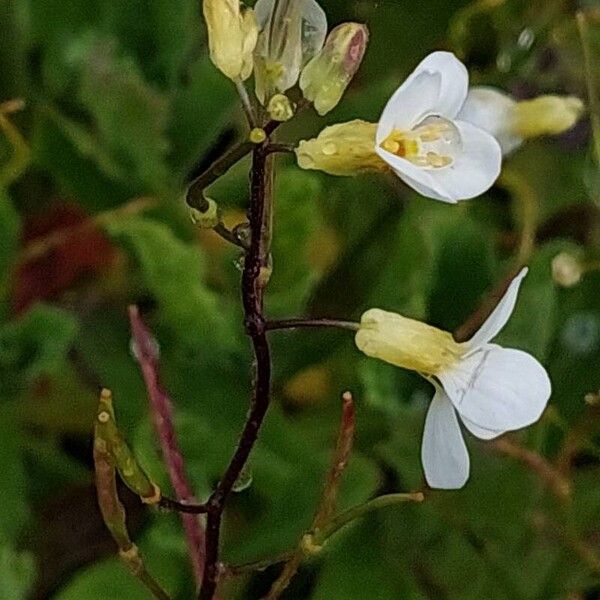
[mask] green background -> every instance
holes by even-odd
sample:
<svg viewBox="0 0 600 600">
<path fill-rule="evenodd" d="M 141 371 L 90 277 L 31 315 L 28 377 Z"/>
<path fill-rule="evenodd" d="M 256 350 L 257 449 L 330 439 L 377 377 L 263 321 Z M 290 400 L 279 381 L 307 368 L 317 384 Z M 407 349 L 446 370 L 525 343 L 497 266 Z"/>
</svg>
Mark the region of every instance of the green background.
<svg viewBox="0 0 600 600">
<path fill-rule="evenodd" d="M 161 346 L 161 373 L 177 408 L 177 428 L 197 497 L 205 498 L 227 463 L 245 416 L 251 389 L 251 352 L 243 332 L 236 251 L 191 226 L 183 200 L 186 182 L 247 132 L 233 85 L 209 62 L 199 2 L 195 0 L 2 0 L 0 7 L 0 101 L 24 99 L 25 109 L 9 117 L 24 139 L 0 135 L 0 599 L 135 600 L 149 596 L 118 560 L 95 504 L 91 465 L 91 434 L 98 387 L 112 388 L 120 426 L 148 471 L 168 490 L 148 416 L 145 390 L 131 351 L 126 306 L 139 303 Z M 511 443 L 529 451 L 528 460 L 510 459 L 493 446 L 468 437 L 473 474 L 462 491 L 427 493 L 426 503 L 381 509 L 334 536 L 320 556 L 305 564 L 284 598 L 323 600 L 578 600 L 600 598 L 600 407 L 586 404 L 584 397 L 600 389 L 600 271 L 591 269 L 573 289 L 560 288 L 552 279 L 550 261 L 564 249 L 592 265 L 600 260 L 599 176 L 592 157 L 589 117 L 564 136 L 529 143 L 505 161 L 504 176 L 484 197 L 452 207 L 422 198 L 388 177 L 335 178 L 299 170 L 288 156 L 278 160 L 273 279 L 268 289 L 267 312 L 272 318 L 305 315 L 358 319 L 363 310 L 377 305 L 452 330 L 459 326 L 522 255 L 531 266 L 513 317 L 498 342 L 531 352 L 548 367 L 554 390 L 549 409 L 537 425 L 510 437 Z M 355 505 L 377 494 L 425 488 L 419 458 L 422 423 L 432 388 L 415 376 L 359 355 L 348 332 L 307 331 L 272 333 L 274 362 L 273 405 L 250 464 L 253 483 L 230 500 L 224 536 L 224 560 L 240 563 L 276 555 L 294 546 L 310 522 L 333 447 L 344 389 L 352 389 L 358 406 L 357 441 L 344 481 L 341 506 Z M 323 0 L 331 26 L 349 19 L 367 23 L 372 35 L 365 62 L 341 104 L 324 121 L 309 110 L 283 128 L 279 140 L 291 142 L 316 135 L 325 124 L 357 118 L 376 120 L 390 93 L 430 50 L 450 49 L 467 62 L 474 83 L 497 85 L 523 98 L 547 92 L 589 96 L 574 11 L 595 6 L 557 1 Z M 129 497 L 130 526 L 151 570 L 175 598 L 192 598 L 193 585 L 178 517 L 146 510 Z M 241 221 L 247 201 L 247 162 L 243 162 L 210 190 L 231 224 Z M 221 597 L 258 600 L 278 573 L 273 569 L 230 581 Z M 591 28 L 591 57 L 600 66 L 600 27 Z M 559 499 L 553 491 L 556 482 L 569 484 L 569 497 Z M 96 227 L 80 226 L 91 216 L 99 216 Z M 535 245 L 530 248 L 522 231 L 534 233 Z"/>
</svg>

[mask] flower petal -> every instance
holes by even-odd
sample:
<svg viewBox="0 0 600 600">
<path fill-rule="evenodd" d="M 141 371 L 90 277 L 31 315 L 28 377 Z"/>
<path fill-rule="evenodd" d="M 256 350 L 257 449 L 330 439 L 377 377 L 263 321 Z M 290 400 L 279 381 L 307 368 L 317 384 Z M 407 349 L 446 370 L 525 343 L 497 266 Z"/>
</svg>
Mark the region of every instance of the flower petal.
<svg viewBox="0 0 600 600">
<path fill-rule="evenodd" d="M 435 169 L 417 166 L 405 159 L 386 151 L 378 145 L 376 149 L 380 157 L 389 164 L 403 181 L 424 196 L 451 203 L 479 196 L 492 186 L 500 173 L 502 156 L 500 146 L 493 136 L 466 122 L 457 121 L 453 122 L 460 134 L 462 147 L 454 156 L 454 163 L 449 166 Z"/>
<path fill-rule="evenodd" d="M 506 431 L 494 430 L 484 428 L 477 425 L 468 419 L 461 415 L 461 419 L 464 425 L 471 434 L 478 438 L 482 440 L 492 440 L 506 433 Z"/>
<path fill-rule="evenodd" d="M 509 431 L 522 428 L 533 423 L 539 419 L 547 403 L 551 393 L 551 383 L 543 366 L 531 354 L 515 349 L 506 349 L 496 345 L 489 344 L 464 358 L 457 367 L 439 374 L 438 377 L 457 411 L 463 418 L 484 429 L 494 431 Z"/>
<path fill-rule="evenodd" d="M 508 321 L 515 307 L 518 294 L 521 283 L 528 272 L 528 268 L 523 268 L 519 273 L 512 281 L 504 295 L 494 310 L 480 328 L 467 343 L 473 349 L 478 348 L 491 341 L 501 330 Z"/>
<path fill-rule="evenodd" d="M 465 102 L 456 119 L 468 122 L 489 133 L 497 139 L 501 147 L 503 155 L 508 154 L 521 145 L 522 139 L 512 132 L 512 128 L 514 116 L 513 114 L 516 103 L 510 96 L 492 87 L 481 86 L 470 88 Z"/>
<path fill-rule="evenodd" d="M 378 146 L 394 129 L 410 130 L 427 116 L 435 115 L 451 119 L 455 117 L 465 100 L 468 89 L 468 73 L 465 66 L 450 52 L 434 52 L 425 58 L 392 96 L 380 117 L 377 141 Z"/>
<path fill-rule="evenodd" d="M 423 436 L 421 456 L 426 479 L 430 487 L 441 489 L 457 489 L 463 487 L 469 477 L 469 457 L 454 408 L 443 390 L 437 389 L 430 406 L 426 417 Z"/>
</svg>

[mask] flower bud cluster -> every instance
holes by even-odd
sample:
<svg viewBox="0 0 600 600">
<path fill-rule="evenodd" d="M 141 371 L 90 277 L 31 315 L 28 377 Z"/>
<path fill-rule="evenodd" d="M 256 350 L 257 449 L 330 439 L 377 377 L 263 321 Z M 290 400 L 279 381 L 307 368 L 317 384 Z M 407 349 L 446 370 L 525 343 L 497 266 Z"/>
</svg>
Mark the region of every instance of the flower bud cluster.
<svg viewBox="0 0 600 600">
<path fill-rule="evenodd" d="M 213 63 L 229 78 L 236 82 L 244 81 L 254 72 L 256 97 L 274 120 L 285 121 L 293 116 L 294 105 L 285 93 L 299 83 L 305 99 L 312 102 L 320 115 L 326 114 L 336 106 L 362 62 L 368 40 L 368 32 L 366 26 L 355 23 L 346 23 L 335 27 L 327 37 L 327 19 L 325 13 L 316 0 L 258 0 L 253 9 L 246 7 L 237 0 L 203 0 L 203 9 L 208 31 L 210 54 Z"/>
</svg>

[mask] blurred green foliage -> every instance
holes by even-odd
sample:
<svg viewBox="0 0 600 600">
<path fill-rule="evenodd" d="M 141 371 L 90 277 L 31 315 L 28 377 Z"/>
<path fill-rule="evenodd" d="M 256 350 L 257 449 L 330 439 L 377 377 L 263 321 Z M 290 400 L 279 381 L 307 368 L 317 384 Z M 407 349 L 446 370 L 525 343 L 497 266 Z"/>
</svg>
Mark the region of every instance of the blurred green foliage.
<svg viewBox="0 0 600 600">
<path fill-rule="evenodd" d="M 185 183 L 246 132 L 233 87 L 209 62 L 198 0 L 4 0 L 0 6 L 0 102 L 23 98 L 25 110 L 7 116 L 30 148 L 28 168 L 1 174 L 0 201 L 0 599 L 47 598 L 89 600 L 148 597 L 117 559 L 92 503 L 80 503 L 81 494 L 91 497 L 90 440 L 97 387 L 111 387 L 120 421 L 141 462 L 167 490 L 168 484 L 148 418 L 146 395 L 130 346 L 126 306 L 140 304 L 161 345 L 161 374 L 177 408 L 177 426 L 188 470 L 199 499 L 209 492 L 227 463 L 246 413 L 251 387 L 251 354 L 244 337 L 239 299 L 239 253 L 190 225 L 182 199 Z M 278 161 L 273 276 L 266 300 L 270 316 L 331 316 L 354 319 L 372 305 L 400 312 L 450 330 L 458 328 L 513 265 L 522 247 L 522 231 L 535 231 L 530 267 L 514 317 L 498 341 L 533 352 L 549 368 L 554 390 L 550 407 L 540 424 L 510 439 L 542 462 L 515 461 L 491 445 L 471 439 L 472 479 L 462 491 L 429 493 L 425 504 L 382 509 L 336 535 L 321 555 L 305 566 L 284 597 L 320 600 L 471 600 L 577 600 L 600 595 L 600 412 L 583 398 L 600 390 L 600 223 L 597 176 L 587 122 L 566 135 L 529 144 L 506 161 L 506 173 L 521 186 L 500 182 L 482 198 L 452 208 L 421 198 L 383 177 L 337 179 L 298 170 L 287 157 Z M 250 464 L 252 485 L 233 497 L 226 519 L 224 559 L 238 564 L 271 556 L 292 548 L 311 520 L 334 443 L 342 390 L 353 389 L 358 405 L 358 440 L 344 481 L 341 506 L 350 506 L 383 492 L 421 489 L 420 439 L 425 407 L 433 391 L 415 376 L 359 356 L 346 332 L 308 331 L 273 334 L 274 403 Z M 572 3 L 555 0 L 428 0 L 424 2 L 322 0 L 331 24 L 352 19 L 367 23 L 372 35 L 366 61 L 346 97 L 326 122 L 356 118 L 377 119 L 389 93 L 430 49 L 450 48 L 468 63 L 474 82 L 499 85 L 519 95 L 559 92 L 587 97 L 588 87 Z M 150 569 L 175 598 L 191 598 L 193 585 L 179 521 L 172 515 L 145 513 L 136 533 Z M 213 186 L 212 193 L 231 223 L 242 221 L 247 199 L 247 161 Z M 578 286 L 563 290 L 552 280 L 551 261 L 565 249 L 591 265 Z M 228 583 L 223 597 L 255 599 L 265 593 L 276 569 Z M 313 136 L 325 123 L 309 111 L 282 129 L 284 142 Z M 8 164 L 18 149 L 5 129 L 0 136 L 0 167 Z M 547 473 L 571 486 L 568 500 L 557 500 Z M 598 48 L 600 22 L 588 32 Z M 67 529 L 52 528 L 49 522 L 68 521 Z M 97 227 L 80 225 L 93 217 Z M 580 8 L 600 9 L 589 1 Z"/>
</svg>

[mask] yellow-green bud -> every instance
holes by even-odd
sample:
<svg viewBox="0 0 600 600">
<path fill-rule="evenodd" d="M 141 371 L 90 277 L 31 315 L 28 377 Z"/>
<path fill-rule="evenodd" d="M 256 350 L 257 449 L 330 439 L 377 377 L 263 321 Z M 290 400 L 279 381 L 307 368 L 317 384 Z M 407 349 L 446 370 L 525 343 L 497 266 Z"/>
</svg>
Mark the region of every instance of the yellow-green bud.
<svg viewBox="0 0 600 600">
<path fill-rule="evenodd" d="M 457 362 L 464 353 L 463 345 L 455 342 L 451 334 L 421 322 L 378 309 L 370 309 L 362 315 L 360 326 L 355 338 L 356 347 L 368 356 L 382 360 L 391 364 L 427 375 L 435 375 Z"/>
<path fill-rule="evenodd" d="M 253 128 L 249 134 L 249 139 L 252 143 L 257 144 L 261 144 L 267 139 L 267 135 L 263 128 Z"/>
<path fill-rule="evenodd" d="M 560 97 L 562 96 L 545 95 L 529 100 L 519 102 L 514 106 L 512 114 L 512 133 L 524 139 L 532 138 L 544 135 L 555 135 L 565 132 L 576 123 L 583 112 L 584 106 L 579 98 L 570 96 Z"/>
<path fill-rule="evenodd" d="M 238 0 L 203 0 L 203 11 L 208 30 L 208 36 L 210 56 L 212 61 L 221 72 L 234 81 L 247 79 L 251 75 L 253 67 L 253 53 L 258 39 L 258 25 L 253 10 L 242 6 Z"/>
<path fill-rule="evenodd" d="M 385 172 L 390 168 L 375 152 L 377 124 L 355 120 L 350 122 L 333 125 L 322 130 L 318 137 L 307 141 L 301 141 L 296 151 L 298 164 L 302 169 L 320 170 L 332 175 L 347 176 L 355 175 L 362 172 L 372 171 Z"/>
<path fill-rule="evenodd" d="M 283 94 L 275 94 L 270 100 L 267 107 L 267 110 L 271 118 L 276 121 L 283 122 L 290 120 L 294 114 L 294 109 L 290 100 Z"/>
<path fill-rule="evenodd" d="M 217 203 L 213 200 L 209 198 L 205 198 L 208 204 L 207 210 L 201 211 L 195 208 L 190 208 L 190 217 L 193 223 L 199 227 L 205 229 L 211 229 L 217 226 L 221 219 L 220 212 Z"/>
<path fill-rule="evenodd" d="M 342 96 L 358 69 L 364 56 L 368 40 L 368 28 L 364 25 L 353 23 L 345 23 L 338 26 L 331 31 L 322 50 L 307 64 L 302 72 L 299 83 L 305 98 L 313 103 L 318 114 L 324 115 L 337 106 Z"/>
</svg>

